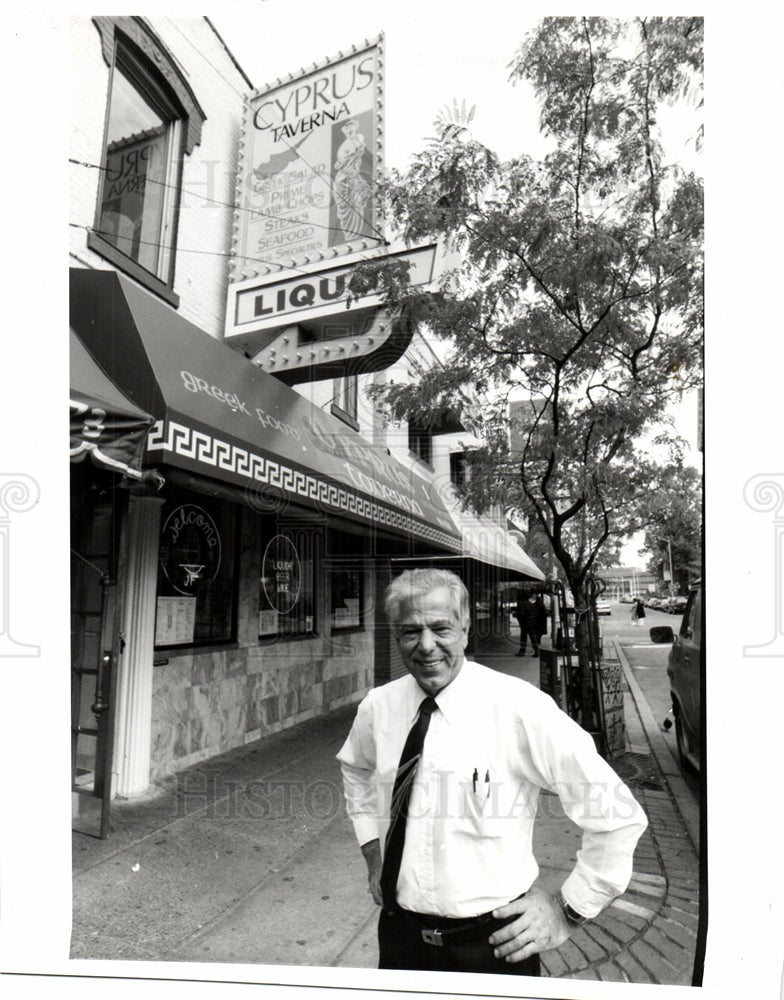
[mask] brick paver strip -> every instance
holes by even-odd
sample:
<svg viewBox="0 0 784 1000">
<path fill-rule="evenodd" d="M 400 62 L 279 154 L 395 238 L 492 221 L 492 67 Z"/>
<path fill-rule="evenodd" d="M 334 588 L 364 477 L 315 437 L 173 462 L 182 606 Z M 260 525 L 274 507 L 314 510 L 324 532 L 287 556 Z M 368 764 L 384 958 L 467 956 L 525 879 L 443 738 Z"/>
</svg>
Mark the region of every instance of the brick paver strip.
<svg viewBox="0 0 784 1000">
<path fill-rule="evenodd" d="M 678 971 L 670 962 L 643 940 L 638 940 L 631 945 L 630 952 L 649 973 L 656 982 L 663 984 L 676 985 L 679 981 Z"/>
<path fill-rule="evenodd" d="M 589 964 L 603 960 L 607 957 L 607 952 L 588 932 L 587 928 L 581 928 L 577 942 L 580 950 L 584 952 L 587 957 Z"/>
<path fill-rule="evenodd" d="M 626 895 L 633 893 L 640 894 L 644 896 L 663 897 L 666 892 L 666 885 L 655 884 L 655 885 L 640 883 L 630 885 Z"/>
<path fill-rule="evenodd" d="M 678 898 L 672 895 L 668 895 L 667 904 L 671 909 L 676 911 L 680 914 L 697 917 L 699 913 L 699 905 L 697 901 L 693 899 L 684 899 Z"/>
<path fill-rule="evenodd" d="M 672 873 L 673 875 L 684 876 L 693 873 L 696 861 L 694 865 L 690 864 L 684 868 L 683 861 L 678 861 L 680 862 L 668 864 L 667 869 L 668 873 Z"/>
<path fill-rule="evenodd" d="M 607 962 L 600 965 L 596 968 L 596 972 L 602 981 L 614 982 L 625 981 L 625 977 L 619 967 L 612 962 Z"/>
<path fill-rule="evenodd" d="M 613 917 L 606 911 L 597 919 L 597 923 L 619 942 L 625 942 L 636 936 L 636 930 L 627 923 Z"/>
<path fill-rule="evenodd" d="M 699 885 L 695 882 L 693 886 L 689 888 L 684 888 L 671 885 L 668 888 L 668 897 L 673 900 L 683 900 L 693 902 L 697 902 L 699 897 Z"/>
<path fill-rule="evenodd" d="M 643 882 L 651 884 L 663 885 L 667 885 L 667 880 L 664 876 L 648 874 L 635 871 L 632 876 L 630 886 Z"/>
<path fill-rule="evenodd" d="M 573 940 L 570 939 L 557 949 L 558 952 L 570 970 L 577 970 L 585 967 L 588 963 L 585 955 L 576 944 Z"/>
<path fill-rule="evenodd" d="M 655 911 L 647 907 L 641 906 L 624 898 L 620 898 L 615 900 L 611 905 L 612 909 L 620 910 L 629 915 L 637 918 L 644 923 L 650 920 L 654 915 Z"/>
<path fill-rule="evenodd" d="M 699 879 L 693 875 L 686 877 L 678 875 L 680 876 L 669 876 L 668 881 L 669 887 L 672 889 L 695 889 L 699 887 Z"/>
<path fill-rule="evenodd" d="M 670 918 L 665 917 L 657 921 L 656 926 L 660 931 L 672 940 L 677 943 L 683 942 L 687 939 L 695 939 L 697 935 L 696 928 L 689 927 L 679 921 L 675 921 Z"/>
<path fill-rule="evenodd" d="M 593 939 L 604 951 L 607 955 L 612 955 L 618 950 L 618 941 L 595 921 L 590 921 L 584 928 L 585 933 Z"/>
<path fill-rule="evenodd" d="M 643 939 L 663 955 L 671 957 L 677 967 L 684 958 L 691 958 L 691 951 L 687 945 L 691 945 L 691 939 L 673 940 L 662 933 L 658 926 L 653 925 L 644 932 Z"/>
<path fill-rule="evenodd" d="M 647 971 L 627 952 L 621 952 L 616 956 L 615 961 L 625 973 L 631 982 L 640 984 L 654 982 L 654 981 Z"/>
<path fill-rule="evenodd" d="M 559 951 L 549 951 L 541 955 L 541 960 L 543 969 L 548 976 L 554 978 L 561 978 L 568 970 L 568 966 L 558 952 Z"/>
</svg>

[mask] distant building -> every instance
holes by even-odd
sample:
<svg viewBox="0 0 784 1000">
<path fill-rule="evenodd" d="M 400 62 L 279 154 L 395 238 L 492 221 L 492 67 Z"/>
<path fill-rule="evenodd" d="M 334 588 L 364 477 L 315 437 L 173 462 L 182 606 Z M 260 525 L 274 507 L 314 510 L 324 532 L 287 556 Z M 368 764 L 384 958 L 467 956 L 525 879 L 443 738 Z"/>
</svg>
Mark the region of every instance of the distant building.
<svg viewBox="0 0 784 1000">
<path fill-rule="evenodd" d="M 635 567 L 614 567 L 597 571 L 596 576 L 605 582 L 607 586 L 605 593 L 606 598 L 618 600 L 625 595 L 634 596 L 656 592 L 661 586 L 661 582 L 654 576 L 646 570 Z"/>
</svg>

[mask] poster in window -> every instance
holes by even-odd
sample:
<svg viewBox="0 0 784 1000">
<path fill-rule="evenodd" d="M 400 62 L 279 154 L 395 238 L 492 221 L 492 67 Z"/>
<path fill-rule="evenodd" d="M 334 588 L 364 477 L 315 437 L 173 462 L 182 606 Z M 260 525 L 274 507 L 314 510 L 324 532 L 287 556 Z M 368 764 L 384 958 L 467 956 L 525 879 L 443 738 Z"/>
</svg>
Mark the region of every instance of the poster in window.
<svg viewBox="0 0 784 1000">
<path fill-rule="evenodd" d="M 273 609 L 262 609 L 259 613 L 259 636 L 273 636 L 278 633 L 279 625 L 279 619 L 278 612 Z"/>
<path fill-rule="evenodd" d="M 161 646 L 191 644 L 194 639 L 196 611 L 196 597 L 158 597 L 156 603 L 155 646 Z"/>
<path fill-rule="evenodd" d="M 332 612 L 332 626 L 334 630 L 361 627 L 361 586 L 362 576 L 358 570 L 348 569 L 340 569 L 332 571 L 331 578 Z"/>
</svg>

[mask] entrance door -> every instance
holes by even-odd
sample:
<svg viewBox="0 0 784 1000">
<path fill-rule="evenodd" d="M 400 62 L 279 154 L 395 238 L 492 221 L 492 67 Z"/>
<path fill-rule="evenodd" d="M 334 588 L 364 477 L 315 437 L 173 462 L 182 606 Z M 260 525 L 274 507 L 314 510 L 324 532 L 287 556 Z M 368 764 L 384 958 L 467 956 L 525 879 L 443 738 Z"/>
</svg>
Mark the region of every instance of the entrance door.
<svg viewBox="0 0 784 1000">
<path fill-rule="evenodd" d="M 123 491 L 109 490 L 103 492 L 93 489 L 78 489 L 72 496 L 71 521 L 71 694 L 71 738 L 72 824 L 74 830 L 102 838 L 107 836 L 111 791 L 115 665 L 115 615 L 118 512 L 116 508 Z"/>
</svg>

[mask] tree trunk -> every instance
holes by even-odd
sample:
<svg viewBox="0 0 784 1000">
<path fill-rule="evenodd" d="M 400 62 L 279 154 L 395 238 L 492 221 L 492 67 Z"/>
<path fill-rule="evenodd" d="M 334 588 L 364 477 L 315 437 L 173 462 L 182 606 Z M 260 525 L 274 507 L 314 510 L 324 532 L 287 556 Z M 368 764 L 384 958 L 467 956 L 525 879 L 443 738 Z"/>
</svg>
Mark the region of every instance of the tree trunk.
<svg viewBox="0 0 784 1000">
<path fill-rule="evenodd" d="M 590 733 L 597 729 L 594 709 L 595 699 L 591 652 L 592 644 L 590 632 L 592 617 L 588 611 L 588 599 L 583 579 L 570 581 L 575 606 L 575 644 L 578 656 L 580 685 L 580 717 L 577 721 Z"/>
</svg>

